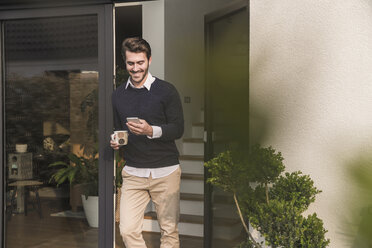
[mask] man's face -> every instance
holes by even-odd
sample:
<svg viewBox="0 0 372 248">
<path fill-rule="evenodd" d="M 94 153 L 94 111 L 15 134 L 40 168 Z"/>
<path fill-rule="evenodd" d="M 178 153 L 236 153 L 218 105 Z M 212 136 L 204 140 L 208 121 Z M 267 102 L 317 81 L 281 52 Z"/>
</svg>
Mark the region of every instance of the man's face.
<svg viewBox="0 0 372 248">
<path fill-rule="evenodd" d="M 127 51 L 125 52 L 126 58 L 126 68 L 131 78 L 131 82 L 136 86 L 140 86 L 145 82 L 149 67 L 151 63 L 151 56 L 149 60 L 144 52 L 135 53 Z"/>
</svg>

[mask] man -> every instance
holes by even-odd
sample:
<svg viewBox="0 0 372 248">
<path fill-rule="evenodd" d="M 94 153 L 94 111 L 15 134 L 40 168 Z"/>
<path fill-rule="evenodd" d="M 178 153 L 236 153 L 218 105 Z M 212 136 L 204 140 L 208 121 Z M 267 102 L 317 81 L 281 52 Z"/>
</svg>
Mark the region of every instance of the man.
<svg viewBox="0 0 372 248">
<path fill-rule="evenodd" d="M 174 141 L 183 135 L 184 125 L 183 111 L 179 95 L 174 86 L 169 83 L 152 76 L 148 69 L 151 63 L 151 47 L 144 39 L 134 38 L 127 38 L 122 45 L 122 53 L 129 76 L 128 81 L 113 92 L 112 99 L 115 130 L 129 130 L 128 144 L 122 148 L 126 164 L 122 172 L 123 178 L 120 212 L 120 231 L 126 248 L 146 248 L 142 235 L 142 227 L 145 209 L 151 198 L 155 206 L 161 231 L 161 248 L 179 248 L 178 222 L 179 218 L 179 193 L 181 172 L 178 159 L 179 155 Z M 126 121 L 128 117 L 139 117 L 139 123 Z M 111 147 L 115 150 L 119 149 L 119 145 L 112 140 Z"/>
</svg>

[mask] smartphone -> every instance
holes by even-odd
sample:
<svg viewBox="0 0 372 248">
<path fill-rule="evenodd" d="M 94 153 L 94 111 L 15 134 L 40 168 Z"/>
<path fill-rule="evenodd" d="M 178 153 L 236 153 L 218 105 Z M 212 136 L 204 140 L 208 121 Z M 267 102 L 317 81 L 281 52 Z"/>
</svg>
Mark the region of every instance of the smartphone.
<svg viewBox="0 0 372 248">
<path fill-rule="evenodd" d="M 132 122 L 141 124 L 139 123 L 141 123 L 138 117 L 128 117 L 126 118 L 127 122 Z"/>
</svg>

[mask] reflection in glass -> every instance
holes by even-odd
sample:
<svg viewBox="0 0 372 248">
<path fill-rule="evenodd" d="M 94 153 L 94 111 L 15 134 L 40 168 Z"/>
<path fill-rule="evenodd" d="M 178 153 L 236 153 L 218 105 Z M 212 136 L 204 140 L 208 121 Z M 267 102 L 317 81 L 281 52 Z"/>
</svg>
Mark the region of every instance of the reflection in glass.
<svg viewBox="0 0 372 248">
<path fill-rule="evenodd" d="M 248 125 L 249 121 L 248 108 L 248 36 L 247 11 L 244 9 L 214 21 L 210 24 L 209 51 L 208 59 L 211 87 L 211 99 L 209 109 L 213 126 L 213 157 L 227 150 L 235 150 L 244 151 L 248 143 Z M 245 239 L 243 229 L 234 203 L 232 194 L 225 192 L 220 187 L 213 187 L 212 196 L 212 243 L 211 247 L 218 248 L 227 248 L 234 247 Z"/>
<path fill-rule="evenodd" d="M 98 66 L 97 15 L 15 20 L 5 22 L 5 151 L 7 163 L 5 168 L 6 180 L 6 221 L 5 225 L 6 235 L 6 247 L 98 247 L 98 86 Z M 88 212 L 83 206 L 84 194 L 97 197 L 88 197 L 90 207 L 97 203 L 92 220 L 88 220 Z"/>
</svg>

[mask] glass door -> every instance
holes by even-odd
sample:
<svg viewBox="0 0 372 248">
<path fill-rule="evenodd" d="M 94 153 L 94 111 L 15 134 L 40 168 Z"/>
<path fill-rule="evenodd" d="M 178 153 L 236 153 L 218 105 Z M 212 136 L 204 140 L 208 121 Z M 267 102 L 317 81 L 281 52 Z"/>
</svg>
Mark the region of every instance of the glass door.
<svg viewBox="0 0 372 248">
<path fill-rule="evenodd" d="M 206 55 L 207 71 L 206 94 L 206 126 L 207 130 L 206 157 L 206 162 L 225 150 L 243 150 L 248 147 L 249 113 L 249 37 L 248 8 L 246 0 L 222 10 L 211 14 L 206 17 Z M 204 247 L 211 247 L 215 248 L 222 247 L 226 248 L 235 246 L 243 239 L 242 228 L 232 196 L 219 188 L 205 184 L 205 240 Z M 209 172 L 205 172 L 206 180 Z"/>
<path fill-rule="evenodd" d="M 3 51 L 2 56 L 3 78 L 2 82 L 3 108 L 2 116 L 3 132 L 3 202 L 4 215 L 3 219 L 4 247 L 8 248 L 17 247 L 110 247 L 103 244 L 112 243 L 112 228 L 106 228 L 112 220 L 113 175 L 112 152 L 106 150 L 110 129 L 110 123 L 105 120 L 110 113 L 102 112 L 110 108 L 106 89 L 112 87 L 112 72 L 110 83 L 105 80 L 109 71 L 114 69 L 103 65 L 105 59 L 112 59 L 112 54 L 103 56 L 104 40 L 102 25 L 105 11 L 103 7 L 80 9 L 62 9 L 47 11 L 21 11 L 4 13 L 10 18 L 2 20 L 2 39 Z M 111 237 L 111 241 L 105 241 L 102 236 Z M 107 16 L 109 21 L 112 14 Z"/>
</svg>

